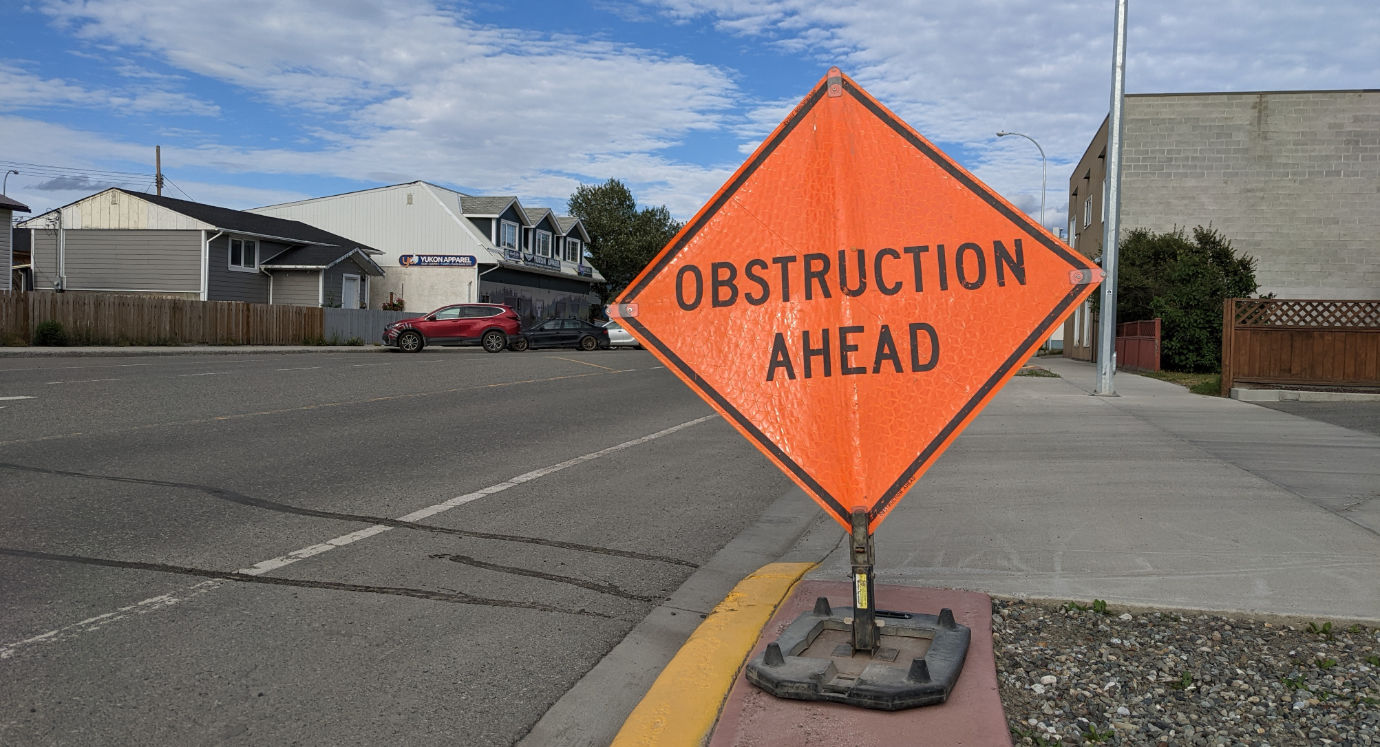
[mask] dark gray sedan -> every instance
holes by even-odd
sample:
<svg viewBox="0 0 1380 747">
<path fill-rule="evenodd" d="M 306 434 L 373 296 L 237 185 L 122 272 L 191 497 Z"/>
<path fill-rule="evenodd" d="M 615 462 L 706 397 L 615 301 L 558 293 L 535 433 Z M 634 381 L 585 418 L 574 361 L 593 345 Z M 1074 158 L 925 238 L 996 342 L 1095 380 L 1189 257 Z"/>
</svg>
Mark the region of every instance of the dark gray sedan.
<svg viewBox="0 0 1380 747">
<path fill-rule="evenodd" d="M 530 348 L 555 347 L 571 347 L 583 350 L 592 350 L 610 347 L 609 332 L 604 328 L 576 318 L 548 319 L 522 331 L 517 337 L 510 339 L 509 346 L 512 350 L 520 352 Z"/>
</svg>

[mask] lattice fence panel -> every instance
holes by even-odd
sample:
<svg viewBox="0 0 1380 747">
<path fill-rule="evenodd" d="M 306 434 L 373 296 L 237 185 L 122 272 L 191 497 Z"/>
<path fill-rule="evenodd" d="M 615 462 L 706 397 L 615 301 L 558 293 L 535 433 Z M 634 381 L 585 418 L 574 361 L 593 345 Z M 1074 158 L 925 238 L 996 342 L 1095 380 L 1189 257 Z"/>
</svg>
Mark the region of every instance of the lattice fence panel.
<svg viewBox="0 0 1380 747">
<path fill-rule="evenodd" d="M 1253 299 L 1236 300 L 1235 319 L 1237 327 L 1261 327 L 1315 329 L 1337 329 L 1380 328 L 1380 301 Z"/>
</svg>

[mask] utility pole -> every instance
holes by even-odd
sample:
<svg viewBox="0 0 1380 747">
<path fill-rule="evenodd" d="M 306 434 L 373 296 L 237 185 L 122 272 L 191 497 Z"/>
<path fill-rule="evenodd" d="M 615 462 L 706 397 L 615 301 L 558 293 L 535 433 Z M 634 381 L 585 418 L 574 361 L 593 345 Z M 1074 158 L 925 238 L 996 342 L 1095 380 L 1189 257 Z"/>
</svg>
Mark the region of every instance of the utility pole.
<svg viewBox="0 0 1380 747">
<path fill-rule="evenodd" d="M 1104 201 L 1104 221 L 1102 265 L 1104 277 L 1100 291 L 1097 349 L 1097 381 L 1093 394 L 1100 396 L 1116 396 L 1113 379 L 1115 369 L 1114 348 L 1117 306 L 1117 259 L 1118 253 L 1121 164 L 1123 133 L 1123 118 L 1127 0 L 1118 0 L 1115 13 L 1114 57 L 1109 122 Z"/>
<path fill-rule="evenodd" d="M 156 194 L 161 197 L 162 191 L 164 178 L 161 169 L 161 145 L 155 145 L 155 167 L 156 171 L 155 180 Z"/>
</svg>

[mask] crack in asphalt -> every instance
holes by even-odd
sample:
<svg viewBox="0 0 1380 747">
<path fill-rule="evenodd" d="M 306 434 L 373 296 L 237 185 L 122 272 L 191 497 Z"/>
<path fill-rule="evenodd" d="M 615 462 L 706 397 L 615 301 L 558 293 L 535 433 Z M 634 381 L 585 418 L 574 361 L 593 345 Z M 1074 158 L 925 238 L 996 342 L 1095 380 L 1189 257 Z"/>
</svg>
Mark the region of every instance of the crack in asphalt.
<svg viewBox="0 0 1380 747">
<path fill-rule="evenodd" d="M 290 514 L 407 529 L 478 539 L 522 543 L 682 566 L 697 569 L 699 564 L 671 557 L 541 538 L 464 530 L 374 516 L 311 509 L 245 495 L 221 488 L 195 484 L 52 469 L 0 462 L 0 468 L 44 474 L 193 490 L 205 493 L 215 498 L 246 506 Z"/>
<path fill-rule="evenodd" d="M 399 596 L 425 600 L 479 606 L 524 609 L 562 614 L 590 616 L 613 620 L 622 620 L 617 617 L 586 609 L 571 610 L 542 604 L 480 597 L 458 592 L 446 592 L 404 587 L 393 587 L 251 575 L 242 573 L 136 561 L 127 561 L 0 547 L 0 554 L 33 559 L 66 562 L 105 567 L 151 571 L 248 583 Z"/>
<path fill-rule="evenodd" d="M 442 559 L 482 569 L 508 574 L 525 576 L 574 586 L 604 594 L 641 602 L 660 602 L 665 597 L 639 595 L 612 584 L 585 580 L 577 578 L 510 566 L 489 563 L 467 556 L 455 554 L 438 553 L 428 556 L 433 559 Z"/>
</svg>

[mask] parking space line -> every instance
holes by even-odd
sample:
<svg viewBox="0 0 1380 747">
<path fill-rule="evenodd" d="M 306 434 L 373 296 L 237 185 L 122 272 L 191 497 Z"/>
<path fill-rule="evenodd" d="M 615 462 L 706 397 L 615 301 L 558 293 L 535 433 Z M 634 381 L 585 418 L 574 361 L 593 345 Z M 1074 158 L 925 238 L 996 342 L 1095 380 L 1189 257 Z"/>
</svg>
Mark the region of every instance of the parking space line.
<svg viewBox="0 0 1380 747">
<path fill-rule="evenodd" d="M 231 372 L 203 372 L 199 373 L 182 374 L 176 376 L 178 377 L 191 377 L 204 376 L 223 375 L 227 375 Z"/>
<path fill-rule="evenodd" d="M 549 356 L 554 359 L 590 366 L 613 372 L 620 372 L 620 369 L 615 369 L 581 360 L 571 359 L 558 356 Z"/>
<path fill-rule="evenodd" d="M 310 366 L 308 367 L 287 368 L 283 368 L 275 369 L 278 371 L 294 371 L 313 370 L 320 369 L 322 366 Z"/>
<path fill-rule="evenodd" d="M 0 401 L 13 401 L 20 400 L 35 399 L 35 397 L 31 396 L 0 396 Z"/>
</svg>

